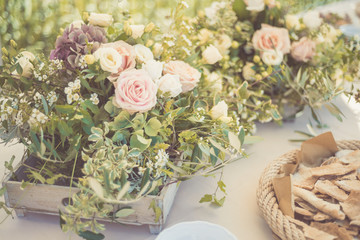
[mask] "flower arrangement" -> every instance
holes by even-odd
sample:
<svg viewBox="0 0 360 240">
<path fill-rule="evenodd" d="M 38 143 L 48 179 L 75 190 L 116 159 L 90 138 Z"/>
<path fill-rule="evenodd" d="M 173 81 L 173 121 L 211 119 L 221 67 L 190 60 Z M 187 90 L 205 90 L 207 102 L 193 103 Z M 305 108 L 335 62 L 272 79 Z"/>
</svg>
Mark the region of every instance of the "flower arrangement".
<svg viewBox="0 0 360 240">
<path fill-rule="evenodd" d="M 42 54 L 37 55 L 18 49 L 13 40 L 10 47 L 2 49 L 4 64 L 1 68 L 0 79 L 0 113 L 3 132 L 2 137 L 6 142 L 16 139 L 25 145 L 28 153 L 40 159 L 40 166 L 30 168 L 29 178 L 37 182 L 50 184 L 61 183 L 79 187 L 80 192 L 73 196 L 65 212 L 61 213 L 63 231 L 71 230 L 84 237 L 104 229 L 103 225 L 95 220 L 94 215 L 112 219 L 132 214 L 130 209 L 115 214 L 108 205 L 135 202 L 145 195 L 156 195 L 172 179 L 172 183 L 185 180 L 195 175 L 210 175 L 228 163 L 245 155 L 242 149 L 247 134 L 236 118 L 228 115 L 226 101 L 220 96 L 209 95 L 207 91 L 209 87 L 198 67 L 190 65 L 188 59 L 177 57 L 161 46 L 172 44 L 165 35 L 160 35 L 153 22 L 145 26 L 132 24 L 130 20 L 115 24 L 109 14 L 85 14 L 84 21 L 73 22 L 60 34 L 49 57 Z M 216 190 L 214 194 L 208 194 L 200 201 L 223 205 L 225 198 L 218 197 Z M 225 185 L 220 178 L 218 182 L 219 189 L 225 193 Z M 158 208 L 153 206 L 155 213 L 159 215 Z M 62 169 L 71 170 L 67 175 Z"/>
<path fill-rule="evenodd" d="M 185 31 L 181 28 L 181 24 L 176 24 L 174 28 L 174 35 L 187 33 L 185 37 L 191 42 L 190 52 L 197 52 L 191 56 L 195 64 L 202 64 L 206 82 L 212 83 L 212 87 L 224 97 L 229 106 L 229 110 L 236 113 L 243 125 L 251 125 L 256 121 L 265 122 L 273 120 L 279 121 L 282 117 L 287 118 L 294 116 L 306 106 L 311 108 L 315 121 L 320 122 L 315 110 L 323 105 L 340 120 L 342 112 L 330 101 L 344 91 L 343 87 L 345 82 L 350 82 L 357 76 L 358 68 L 358 55 L 353 53 L 354 46 L 351 39 L 346 38 L 340 31 L 324 21 L 318 12 L 312 11 L 306 12 L 303 16 L 287 14 L 287 10 L 281 7 L 280 3 L 276 1 L 253 1 L 236 0 L 230 1 L 213 2 L 211 6 L 202 11 L 194 18 L 181 17 L 178 21 L 191 26 L 193 31 Z M 185 56 L 185 51 L 178 56 Z"/>
</svg>

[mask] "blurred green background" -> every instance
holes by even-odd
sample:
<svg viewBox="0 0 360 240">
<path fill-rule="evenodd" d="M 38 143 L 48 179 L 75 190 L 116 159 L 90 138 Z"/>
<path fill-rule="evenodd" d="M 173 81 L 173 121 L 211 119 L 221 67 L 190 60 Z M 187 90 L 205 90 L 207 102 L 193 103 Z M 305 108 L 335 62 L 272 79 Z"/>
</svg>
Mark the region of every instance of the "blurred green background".
<svg viewBox="0 0 360 240">
<path fill-rule="evenodd" d="M 55 41 L 60 29 L 75 20 L 81 19 L 81 15 L 83 11 L 107 13 L 112 14 L 117 21 L 120 17 L 124 2 L 120 0 L 16 0 L 0 0 L 0 27 L 1 41 L 2 45 L 6 47 L 9 43 L 10 39 L 14 39 L 18 44 L 21 47 L 31 51 L 40 50 L 47 54 L 53 48 Z M 176 5 L 179 0 L 127 0 L 129 9 L 135 24 L 146 24 L 151 20 L 160 27 L 169 24 L 169 19 L 165 16 L 169 16 L 172 8 Z M 296 12 L 319 5 L 326 4 L 335 0 L 279 0 L 284 5 L 292 12 Z M 193 17 L 199 9 L 203 9 L 211 4 L 212 0 L 186 0 L 190 7 L 187 10 L 186 14 Z"/>
</svg>

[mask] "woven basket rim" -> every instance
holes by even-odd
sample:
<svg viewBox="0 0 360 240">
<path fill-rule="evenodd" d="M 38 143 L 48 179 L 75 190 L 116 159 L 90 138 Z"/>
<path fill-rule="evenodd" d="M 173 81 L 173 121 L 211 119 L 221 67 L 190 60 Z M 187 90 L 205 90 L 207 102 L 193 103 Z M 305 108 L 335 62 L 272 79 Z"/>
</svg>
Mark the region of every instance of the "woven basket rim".
<svg viewBox="0 0 360 240">
<path fill-rule="evenodd" d="M 283 214 L 278 205 L 274 190 L 272 183 L 272 179 L 277 175 L 282 165 L 288 163 L 294 162 L 296 159 L 297 153 L 300 149 L 294 149 L 282 155 L 269 163 L 267 167 L 264 170 L 259 180 L 259 184 L 257 190 L 257 203 L 264 218 L 268 225 L 276 235 L 280 238 L 284 240 L 304 240 L 306 239 L 301 229 L 297 227 L 298 226 L 291 222 L 290 223 L 291 217 Z M 336 141 L 339 150 L 356 150 L 360 149 L 360 140 L 344 140 L 340 141 Z"/>
</svg>

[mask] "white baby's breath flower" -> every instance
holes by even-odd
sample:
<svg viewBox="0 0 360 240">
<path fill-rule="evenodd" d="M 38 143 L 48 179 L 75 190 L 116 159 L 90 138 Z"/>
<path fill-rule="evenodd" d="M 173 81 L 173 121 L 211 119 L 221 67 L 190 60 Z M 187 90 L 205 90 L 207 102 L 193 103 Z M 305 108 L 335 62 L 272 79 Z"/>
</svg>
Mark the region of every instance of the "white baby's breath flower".
<svg viewBox="0 0 360 240">
<path fill-rule="evenodd" d="M 211 45 L 210 45 L 203 51 L 202 56 L 202 57 L 205 63 L 210 64 L 214 64 L 219 61 L 223 58 L 219 51 L 215 46 Z"/>
<path fill-rule="evenodd" d="M 73 102 L 73 95 L 72 94 L 68 94 L 67 97 L 67 103 L 70 104 Z"/>
<path fill-rule="evenodd" d="M 160 168 L 164 168 L 169 159 L 169 155 L 166 153 L 164 149 L 160 149 L 158 152 L 156 157 L 154 158 L 157 160 L 154 166 L 156 169 Z"/>
<path fill-rule="evenodd" d="M 94 94 L 91 94 L 91 98 L 90 99 L 94 105 L 98 105 L 99 103 L 98 95 L 96 93 L 92 93 Z"/>
<path fill-rule="evenodd" d="M 72 97 L 75 102 L 79 100 L 80 98 L 79 94 L 75 93 Z"/>
</svg>

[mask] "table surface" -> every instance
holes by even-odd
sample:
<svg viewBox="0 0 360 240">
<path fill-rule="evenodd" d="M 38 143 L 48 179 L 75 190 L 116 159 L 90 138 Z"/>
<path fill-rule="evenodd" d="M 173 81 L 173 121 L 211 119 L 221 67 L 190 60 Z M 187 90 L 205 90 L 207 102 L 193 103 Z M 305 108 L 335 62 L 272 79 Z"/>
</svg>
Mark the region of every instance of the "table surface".
<svg viewBox="0 0 360 240">
<path fill-rule="evenodd" d="M 200 204 L 199 200 L 204 194 L 212 193 L 216 186 L 217 178 L 207 177 L 208 178 L 199 177 L 192 179 L 181 184 L 166 223 L 165 229 L 179 222 L 201 220 L 221 225 L 225 227 L 240 239 L 250 239 L 265 240 L 272 239 L 272 232 L 262 217 L 256 203 L 256 190 L 259 178 L 266 166 L 273 160 L 290 150 L 299 148 L 300 144 L 290 142 L 289 139 L 297 139 L 302 137 L 294 132 L 294 130 L 307 131 L 306 125 L 311 119 L 310 110 L 306 109 L 303 115 L 292 122 L 287 122 L 280 126 L 275 123 L 259 124 L 256 135 L 263 137 L 263 141 L 246 148 L 249 157 L 238 161 L 224 168 L 224 181 L 228 195 L 223 207 L 217 208 L 207 204 Z M 25 239 L 50 240 L 75 239 L 82 239 L 74 234 L 62 232 L 59 225 L 59 217 L 29 213 L 22 217 L 8 217 L 0 226 L 0 239 L 12 240 Z M 323 109 L 319 111 L 322 121 L 328 124 L 329 129 L 317 130 L 317 133 L 332 131 L 336 140 L 346 140 L 360 139 L 360 105 L 341 96 L 337 99 L 335 103 L 345 115 L 344 122 L 340 122 Z M 106 223 L 105 239 L 114 240 L 125 239 L 138 240 L 154 240 L 157 236 L 151 235 L 147 226 L 126 226 L 117 224 Z M 4 173 L 4 161 L 9 160 L 13 154 L 19 162 L 23 149 L 22 145 L 5 146 L 0 144 L 0 152 L 2 161 L 0 161 L 0 174 Z M 337 3 L 323 9 L 337 9 L 341 12 L 344 7 L 342 3 Z M 0 223 L 6 216 L 4 212 L 0 210 Z M 355 9 L 349 6 L 348 10 Z M 354 1 L 348 1 L 353 5 Z"/>
</svg>

